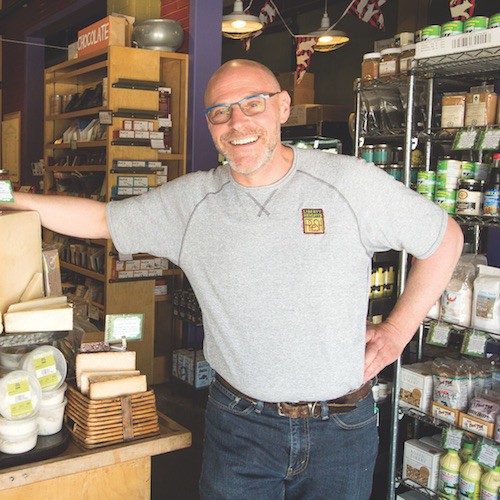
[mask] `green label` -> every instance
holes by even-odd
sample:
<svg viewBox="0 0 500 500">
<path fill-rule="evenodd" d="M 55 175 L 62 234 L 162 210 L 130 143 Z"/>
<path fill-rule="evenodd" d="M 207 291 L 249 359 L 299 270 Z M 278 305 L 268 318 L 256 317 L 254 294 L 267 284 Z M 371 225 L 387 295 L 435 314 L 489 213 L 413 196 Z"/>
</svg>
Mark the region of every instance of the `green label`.
<svg viewBox="0 0 500 500">
<path fill-rule="evenodd" d="M 45 351 L 36 355 L 33 360 L 36 376 L 43 390 L 44 389 L 48 389 L 56 386 L 59 381 L 57 374 L 54 357 L 51 351 Z"/>
<path fill-rule="evenodd" d="M 426 343 L 428 344 L 446 347 L 448 344 L 449 339 L 451 330 L 451 326 L 447 325 L 440 324 L 435 321 L 431 321 L 429 329 L 429 333 L 426 339 Z"/>
<path fill-rule="evenodd" d="M 454 150 L 464 150 L 477 149 L 475 147 L 479 132 L 476 130 L 469 130 L 463 129 L 456 133 L 454 142 L 452 148 Z"/>
<path fill-rule="evenodd" d="M 33 412 L 33 407 L 28 378 L 21 378 L 7 385 L 7 392 L 10 409 L 11 417 L 20 417 L 28 415 Z"/>
<path fill-rule="evenodd" d="M 490 129 L 481 131 L 479 135 L 477 149 L 488 150 L 495 150 L 499 149 L 500 145 L 500 128 L 492 128 Z"/>
<path fill-rule="evenodd" d="M 106 315 L 105 324 L 105 341 L 110 342 L 121 342 L 124 337 L 127 340 L 141 340 L 143 335 L 143 314 L 123 314 L 121 315 Z"/>
<path fill-rule="evenodd" d="M 10 180 L 0 180 L 0 202 L 3 203 L 13 203 L 14 201 L 12 188 Z"/>
<path fill-rule="evenodd" d="M 488 340 L 488 335 L 482 332 L 467 330 L 465 333 L 464 340 L 461 347 L 461 353 L 473 356 L 480 357 L 484 357 L 486 349 L 486 343 Z"/>
<path fill-rule="evenodd" d="M 484 438 L 478 443 L 477 461 L 481 464 L 490 468 L 494 468 L 497 464 L 499 460 L 500 454 L 500 446 L 492 441 L 485 441 Z"/>
<path fill-rule="evenodd" d="M 464 431 L 450 428 L 448 428 L 443 431 L 443 448 L 448 449 L 454 450 L 458 452 L 462 446 L 462 442 L 464 434 Z"/>
</svg>

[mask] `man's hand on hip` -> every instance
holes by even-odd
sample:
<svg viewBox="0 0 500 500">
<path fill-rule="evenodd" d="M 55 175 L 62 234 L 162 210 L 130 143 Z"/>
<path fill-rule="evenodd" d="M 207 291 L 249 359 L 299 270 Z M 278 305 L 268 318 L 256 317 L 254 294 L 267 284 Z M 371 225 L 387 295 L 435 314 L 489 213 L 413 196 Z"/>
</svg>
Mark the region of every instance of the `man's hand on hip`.
<svg viewBox="0 0 500 500">
<path fill-rule="evenodd" d="M 392 363 L 400 356 L 406 346 L 407 340 L 392 324 L 387 321 L 380 324 L 367 323 L 366 339 L 365 362 L 364 380 L 365 382 L 376 376 L 383 368 Z"/>
</svg>

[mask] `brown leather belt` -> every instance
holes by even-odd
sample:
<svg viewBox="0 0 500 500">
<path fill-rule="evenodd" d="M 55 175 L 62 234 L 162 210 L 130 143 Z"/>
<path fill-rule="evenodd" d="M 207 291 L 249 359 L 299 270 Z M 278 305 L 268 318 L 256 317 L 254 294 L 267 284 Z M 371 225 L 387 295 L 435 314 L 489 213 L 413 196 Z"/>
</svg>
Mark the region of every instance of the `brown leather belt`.
<svg viewBox="0 0 500 500">
<path fill-rule="evenodd" d="M 279 414 L 291 418 L 305 418 L 312 417 L 317 418 L 321 416 L 322 411 L 321 402 L 304 402 L 292 403 L 282 402 L 276 403 L 264 402 L 264 406 L 276 409 Z M 359 388 L 340 397 L 332 400 L 325 401 L 328 407 L 328 414 L 345 413 L 353 410 L 358 406 L 356 404 L 365 398 L 371 390 L 371 381 L 368 381 Z M 216 374 L 216 379 L 228 390 L 236 396 L 256 404 L 258 401 L 240 392 L 218 374 Z"/>
</svg>

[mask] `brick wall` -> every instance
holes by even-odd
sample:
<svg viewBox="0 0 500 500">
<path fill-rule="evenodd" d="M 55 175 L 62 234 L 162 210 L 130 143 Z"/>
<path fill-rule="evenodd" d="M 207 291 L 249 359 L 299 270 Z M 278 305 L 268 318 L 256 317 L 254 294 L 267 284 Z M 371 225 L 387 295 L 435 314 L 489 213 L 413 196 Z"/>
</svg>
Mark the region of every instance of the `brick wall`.
<svg viewBox="0 0 500 500">
<path fill-rule="evenodd" d="M 189 37 L 190 0 L 161 0 L 161 18 L 166 19 L 173 19 L 179 21 L 184 31 L 184 40 L 182 45 L 177 52 L 188 53 L 189 47 L 188 43 Z"/>
</svg>

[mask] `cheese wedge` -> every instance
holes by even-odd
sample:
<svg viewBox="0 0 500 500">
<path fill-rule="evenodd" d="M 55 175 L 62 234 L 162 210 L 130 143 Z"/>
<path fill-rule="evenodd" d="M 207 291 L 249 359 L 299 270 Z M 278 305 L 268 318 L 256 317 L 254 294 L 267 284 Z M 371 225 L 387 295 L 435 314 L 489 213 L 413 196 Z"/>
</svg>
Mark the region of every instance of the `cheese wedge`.
<svg viewBox="0 0 500 500">
<path fill-rule="evenodd" d="M 76 359 L 76 377 L 77 387 L 81 389 L 81 374 L 84 372 L 110 372 L 136 370 L 136 355 L 135 351 L 117 351 L 115 352 L 81 353 L 77 354 Z"/>
<path fill-rule="evenodd" d="M 73 309 L 71 305 L 60 305 L 55 308 L 49 309 L 40 309 L 10 312 L 4 313 L 4 324 L 6 333 L 22 333 L 35 332 L 58 331 L 65 331 L 73 329 Z"/>
<path fill-rule="evenodd" d="M 127 377 L 136 375 L 140 375 L 140 370 L 126 370 L 128 371 L 123 371 L 105 372 L 101 371 L 97 372 L 81 372 L 81 382 L 80 391 L 85 395 L 89 395 L 89 383 L 91 380 L 94 382 L 98 381 L 113 380 L 117 378 Z"/>
<path fill-rule="evenodd" d="M 96 400 L 119 397 L 147 391 L 147 383 L 145 375 L 139 375 L 135 376 L 127 377 L 114 380 L 103 381 L 90 383 L 89 396 L 91 400 Z"/>
<path fill-rule="evenodd" d="M 23 302 L 30 301 L 34 299 L 43 298 L 44 296 L 44 292 L 43 273 L 35 273 L 18 301 Z"/>
<path fill-rule="evenodd" d="M 58 296 L 56 297 L 45 297 L 18 303 L 12 304 L 8 307 L 7 312 L 11 312 L 30 311 L 36 310 L 53 308 L 59 305 L 67 305 L 67 296 Z"/>
</svg>

